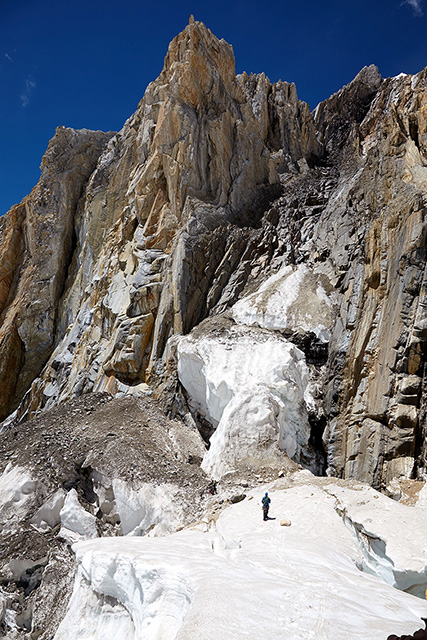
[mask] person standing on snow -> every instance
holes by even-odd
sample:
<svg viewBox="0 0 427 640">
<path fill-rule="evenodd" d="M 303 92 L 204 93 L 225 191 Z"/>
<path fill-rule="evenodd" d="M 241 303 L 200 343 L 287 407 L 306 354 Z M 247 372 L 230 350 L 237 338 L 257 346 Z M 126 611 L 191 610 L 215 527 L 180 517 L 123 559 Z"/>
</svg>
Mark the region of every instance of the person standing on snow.
<svg viewBox="0 0 427 640">
<path fill-rule="evenodd" d="M 268 520 L 268 513 L 271 500 L 268 495 L 267 491 L 262 499 L 263 519 L 264 521 Z"/>
</svg>

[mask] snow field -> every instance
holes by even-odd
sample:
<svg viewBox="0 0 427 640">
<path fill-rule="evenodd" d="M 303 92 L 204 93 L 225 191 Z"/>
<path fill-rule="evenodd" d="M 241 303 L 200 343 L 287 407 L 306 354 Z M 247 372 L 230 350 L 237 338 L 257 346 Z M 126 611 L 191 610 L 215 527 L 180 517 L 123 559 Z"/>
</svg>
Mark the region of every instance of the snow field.
<svg viewBox="0 0 427 640">
<path fill-rule="evenodd" d="M 299 472 L 286 487 L 283 481 L 267 487 L 272 500 L 270 515 L 273 519 L 263 523 L 260 501 L 264 490 L 252 491 L 245 501 L 224 508 L 215 525 L 203 523 L 162 538 L 115 538 L 81 542 L 74 546 L 79 567 L 74 591 L 67 614 L 54 640 L 116 640 L 118 631 L 109 633 L 106 599 L 121 612 L 120 622 L 129 640 L 231 640 L 269 638 L 280 638 L 284 640 L 334 640 L 338 637 L 355 640 L 365 636 L 372 640 L 383 640 L 390 634 L 412 633 L 421 626 L 420 616 L 427 616 L 427 602 L 392 587 L 379 578 L 360 570 L 364 555 L 356 538 L 343 521 L 342 509 L 358 511 L 364 528 L 373 513 L 382 513 L 384 506 L 370 489 L 312 477 L 308 472 Z M 389 509 L 380 526 L 383 540 L 400 535 L 400 547 L 406 542 L 405 532 L 394 524 L 403 511 L 397 503 L 385 498 Z M 424 544 L 421 533 L 411 546 L 410 557 L 418 557 L 419 567 L 424 563 Z M 408 524 L 427 517 L 425 510 L 409 508 L 404 509 Z M 387 550 L 395 563 L 403 562 L 406 556 L 398 553 L 397 546 Z M 279 526 L 281 518 L 290 518 L 291 527 Z M 92 590 L 91 605 L 87 603 L 87 588 Z M 93 593 L 99 601 L 95 607 Z"/>
<path fill-rule="evenodd" d="M 356 537 L 363 556 L 362 565 L 364 570 L 380 577 L 392 586 L 423 598 L 427 587 L 427 548 L 424 541 L 427 528 L 427 509 L 424 504 L 422 494 L 415 508 L 393 501 L 370 487 L 364 486 L 359 499 L 348 499 L 349 490 L 343 486 L 333 485 L 327 490 L 336 497 L 338 509 L 343 512 L 346 524 Z"/>
<path fill-rule="evenodd" d="M 24 517 L 30 506 L 34 504 L 43 491 L 42 485 L 33 479 L 26 470 L 18 466 L 13 467 L 10 462 L 4 470 L 0 477 L 0 531 L 12 531 L 18 521 Z"/>
<path fill-rule="evenodd" d="M 255 325 L 266 329 L 277 330 L 289 329 L 306 332 L 311 331 L 323 342 L 328 342 L 330 337 L 330 328 L 333 322 L 332 303 L 324 287 L 325 277 L 312 271 L 305 265 L 299 265 L 295 267 L 288 265 L 281 268 L 278 273 L 267 279 L 256 292 L 239 300 L 232 308 L 233 319 L 238 323 L 251 326 Z"/>
</svg>

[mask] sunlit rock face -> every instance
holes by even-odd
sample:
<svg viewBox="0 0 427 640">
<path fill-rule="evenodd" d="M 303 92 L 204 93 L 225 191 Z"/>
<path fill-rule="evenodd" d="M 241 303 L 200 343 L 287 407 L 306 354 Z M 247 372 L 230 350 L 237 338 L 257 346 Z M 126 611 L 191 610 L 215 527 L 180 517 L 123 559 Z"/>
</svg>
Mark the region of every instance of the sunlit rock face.
<svg viewBox="0 0 427 640">
<path fill-rule="evenodd" d="M 268 463 L 285 452 L 317 473 L 360 478 L 383 489 L 397 476 L 423 478 L 426 453 L 424 391 L 425 335 L 425 228 L 427 169 L 426 73 L 383 80 L 375 66 L 364 68 L 349 85 L 318 106 L 313 113 L 297 97 L 295 86 L 284 82 L 272 83 L 263 75 L 236 75 L 232 47 L 214 36 L 202 23 L 193 21 L 171 42 L 160 77 L 149 85 L 137 109 L 117 135 L 59 129 L 43 161 L 43 176 L 31 195 L 1 220 L 0 313 L 0 416 L 15 424 L 38 412 L 90 391 L 138 395 L 153 392 L 170 411 L 185 417 L 189 409 L 206 438 L 212 437 L 204 468 L 217 475 L 251 458 Z M 254 375 L 238 385 L 240 348 L 249 353 L 253 341 Z M 231 357 L 227 363 L 216 333 L 216 320 L 235 325 L 227 330 Z M 283 365 L 279 376 L 269 375 L 269 345 Z M 299 390 L 289 400 L 282 385 Z M 192 377 L 196 360 L 198 384 Z M 196 332 L 203 321 L 203 336 Z"/>
<path fill-rule="evenodd" d="M 427 75 L 425 70 L 414 76 L 406 76 L 384 81 L 353 138 L 355 170 L 351 178 L 328 204 L 324 215 L 337 215 L 340 219 L 341 239 L 336 249 L 331 248 L 331 257 L 346 251 L 348 257 L 341 258 L 340 309 L 330 345 L 330 387 L 327 411 L 330 417 L 325 436 L 331 473 L 351 477 L 361 477 L 378 486 L 385 486 L 395 475 L 422 477 L 425 463 L 425 430 L 424 383 L 426 299 L 425 285 L 427 189 L 427 136 L 426 103 Z M 327 228 L 321 219 L 317 231 L 319 237 Z"/>
<path fill-rule="evenodd" d="M 156 377 L 166 341 L 174 333 L 189 330 L 203 318 L 221 295 L 224 276 L 231 277 L 232 263 L 228 271 L 220 266 L 225 253 L 232 251 L 234 263 L 249 242 L 251 227 L 258 226 L 265 203 L 279 190 L 279 171 L 321 151 L 308 107 L 298 100 L 294 86 L 283 82 L 273 86 L 264 76 L 235 76 L 233 49 L 199 23 L 193 21 L 170 45 L 162 74 L 148 88 L 135 114 L 126 123 L 121 132 L 111 139 L 91 177 L 73 221 L 76 244 L 59 308 L 54 352 L 40 379 L 36 381 L 21 411 L 32 411 L 90 390 L 119 391 L 123 385 L 134 385 Z"/>
<path fill-rule="evenodd" d="M 427 72 L 383 80 L 375 66 L 364 68 L 349 85 L 311 111 L 298 99 L 294 85 L 244 73 L 236 77 L 232 48 L 194 19 L 170 44 L 162 73 L 148 88 L 136 111 L 117 134 L 58 128 L 43 159 L 41 179 L 30 195 L 0 220 L 0 491 L 0 548 L 8 553 L 0 566 L 0 636 L 46 640 L 169 638 L 260 638 L 378 638 L 415 632 L 426 615 L 426 430 L 425 385 L 426 340 Z M 260 499 L 267 487 L 272 497 L 271 520 L 263 522 Z M 217 496 L 207 490 L 211 479 L 217 480 Z"/>
</svg>

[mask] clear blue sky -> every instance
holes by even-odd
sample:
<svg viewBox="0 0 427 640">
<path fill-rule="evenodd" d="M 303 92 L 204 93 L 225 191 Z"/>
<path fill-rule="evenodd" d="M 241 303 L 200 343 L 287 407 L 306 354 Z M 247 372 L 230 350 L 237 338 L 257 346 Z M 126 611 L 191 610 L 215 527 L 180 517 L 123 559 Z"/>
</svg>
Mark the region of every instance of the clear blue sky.
<svg viewBox="0 0 427 640">
<path fill-rule="evenodd" d="M 117 131 L 134 111 L 148 84 L 160 74 L 169 41 L 187 25 L 190 14 L 201 20 L 219 37 L 225 38 L 234 48 L 237 72 L 265 72 L 272 81 L 280 79 L 296 83 L 299 97 L 308 102 L 311 108 L 350 81 L 364 65 L 375 63 L 384 77 L 396 75 L 401 72 L 416 73 L 427 65 L 427 0 L 285 0 L 265 2 L 261 0 L 218 0 L 207 2 L 138 0 L 0 0 L 0 215 L 28 194 L 39 178 L 41 158 L 57 125 Z"/>
</svg>

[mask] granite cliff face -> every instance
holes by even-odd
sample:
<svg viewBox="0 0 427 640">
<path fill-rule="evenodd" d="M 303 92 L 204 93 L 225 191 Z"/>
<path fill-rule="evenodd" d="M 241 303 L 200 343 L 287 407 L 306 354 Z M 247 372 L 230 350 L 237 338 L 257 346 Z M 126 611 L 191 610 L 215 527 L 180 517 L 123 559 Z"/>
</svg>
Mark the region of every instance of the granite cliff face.
<svg viewBox="0 0 427 640">
<path fill-rule="evenodd" d="M 424 402 L 426 301 L 425 296 L 427 163 L 426 70 L 414 75 L 385 80 L 376 94 L 364 119 L 354 133 L 357 165 L 344 190 L 337 198 L 335 212 L 341 214 L 340 242 L 348 252 L 358 252 L 360 257 L 346 262 L 341 284 L 340 316 L 335 325 L 331 342 L 330 376 L 336 377 L 332 383 L 328 411 L 337 414 L 329 423 L 325 436 L 333 470 L 348 477 L 359 475 L 382 487 L 395 476 L 422 477 L 425 465 L 425 409 Z"/>
<path fill-rule="evenodd" d="M 427 70 L 384 80 L 372 65 L 313 111 L 298 99 L 294 84 L 272 83 L 263 75 L 235 75 L 233 49 L 194 19 L 171 43 L 160 78 L 150 84 L 136 111 L 117 134 L 58 128 L 43 159 L 41 179 L 28 196 L 0 220 L 0 489 L 0 634 L 9 640 L 78 640 L 83 637 L 200 637 L 200 630 L 215 637 L 259 637 L 267 620 L 258 602 L 272 604 L 270 635 L 348 637 L 384 638 L 387 633 L 413 633 L 425 612 L 426 554 L 422 533 L 426 517 L 426 352 Z M 261 523 L 258 499 L 267 486 L 272 493 L 277 522 Z M 205 490 L 211 478 L 218 480 L 218 496 Z"/>
<path fill-rule="evenodd" d="M 74 215 L 88 179 L 93 171 L 99 156 L 111 134 L 84 130 L 76 131 L 59 127 L 44 156 L 41 167 L 42 174 L 39 182 L 30 195 L 0 220 L 0 350 L 0 417 L 3 418 L 22 401 L 22 397 L 48 360 L 54 347 L 59 301 L 64 289 L 68 263 L 73 251 Z"/>
<path fill-rule="evenodd" d="M 156 396 L 171 415 L 195 422 L 211 448 L 203 464 L 206 472 L 218 477 L 232 469 L 282 465 L 283 452 L 315 472 L 362 480 L 384 490 L 396 476 L 423 479 L 426 451 L 425 369 L 427 330 L 425 268 L 427 185 L 427 72 L 383 80 L 374 66 L 363 69 L 353 81 L 311 112 L 298 98 L 294 84 L 272 83 L 263 75 L 236 75 L 232 48 L 194 20 L 171 43 L 160 78 L 150 84 L 136 111 L 118 134 L 58 129 L 43 159 L 41 180 L 30 195 L 0 220 L 0 418 L 15 425 L 42 411 L 89 392 Z"/>
</svg>

